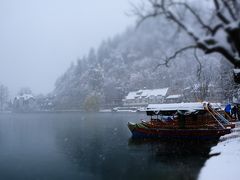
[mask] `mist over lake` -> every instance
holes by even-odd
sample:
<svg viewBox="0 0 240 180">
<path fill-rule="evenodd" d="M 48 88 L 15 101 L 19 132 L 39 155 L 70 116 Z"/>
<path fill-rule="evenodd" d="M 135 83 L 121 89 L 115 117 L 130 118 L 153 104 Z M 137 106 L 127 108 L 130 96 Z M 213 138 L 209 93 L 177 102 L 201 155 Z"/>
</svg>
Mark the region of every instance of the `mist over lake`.
<svg viewBox="0 0 240 180">
<path fill-rule="evenodd" d="M 130 132 L 127 128 L 127 121 L 130 120 L 134 122 L 142 118 L 146 118 L 145 114 L 125 113 L 95 113 L 91 114 L 85 113 L 38 113 L 34 114 L 0 114 L 0 124 L 1 128 L 0 135 L 0 158 L 2 163 L 0 163 L 0 171 L 2 179 L 97 179 L 144 179 L 148 178 L 153 179 L 171 179 L 176 176 L 180 179 L 195 179 L 208 156 L 207 155 L 211 146 L 207 145 L 206 148 L 199 146 L 199 151 L 190 153 L 187 151 L 193 149 L 190 145 L 185 147 L 186 152 L 180 152 L 173 143 L 155 142 L 146 142 L 132 141 Z"/>
<path fill-rule="evenodd" d="M 200 180 L 225 179 L 238 180 L 240 123 L 240 0 L 204 0 L 200 1 L 182 0 L 123 0 L 119 1 L 105 0 L 98 1 L 62 0 L 1 0 L 0 5 L 0 174 L 0 179 L 19 180 L 34 179 L 38 180 L 81 179 L 88 180 L 111 179 L 132 179 Z"/>
</svg>

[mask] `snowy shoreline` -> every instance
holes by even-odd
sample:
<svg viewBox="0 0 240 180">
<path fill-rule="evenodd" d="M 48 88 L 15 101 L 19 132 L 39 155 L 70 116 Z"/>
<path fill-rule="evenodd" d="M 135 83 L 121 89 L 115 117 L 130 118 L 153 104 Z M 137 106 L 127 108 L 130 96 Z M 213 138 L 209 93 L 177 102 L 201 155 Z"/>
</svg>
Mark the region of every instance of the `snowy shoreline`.
<svg viewBox="0 0 240 180">
<path fill-rule="evenodd" d="M 204 166 L 201 170 L 198 177 L 198 180 L 211 180 L 213 179 L 224 180 L 228 179 L 235 180 L 239 179 L 239 174 L 238 170 L 240 169 L 240 124 L 239 121 L 236 125 L 236 128 L 234 128 L 232 133 L 221 137 L 219 143 L 211 149 L 210 155 L 219 154 L 220 152 L 220 155 L 214 156 L 209 159 L 206 161 Z"/>
</svg>

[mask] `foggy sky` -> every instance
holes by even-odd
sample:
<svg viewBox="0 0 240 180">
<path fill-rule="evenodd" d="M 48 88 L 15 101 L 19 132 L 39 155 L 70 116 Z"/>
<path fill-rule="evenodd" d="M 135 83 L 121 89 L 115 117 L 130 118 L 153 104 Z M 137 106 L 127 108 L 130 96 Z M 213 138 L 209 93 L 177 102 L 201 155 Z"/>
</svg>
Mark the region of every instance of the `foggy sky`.
<svg viewBox="0 0 240 180">
<path fill-rule="evenodd" d="M 91 47 L 97 48 L 101 41 L 124 31 L 126 27 L 134 23 L 134 17 L 130 18 L 125 15 L 131 8 L 129 0 L 92 0 L 88 1 L 84 0 L 0 0 L 0 22 L 1 26 L 0 31 L 0 82 L 7 86 L 11 92 L 11 96 L 15 95 L 21 87 L 27 87 L 31 88 L 34 94 L 43 93 L 47 93 L 53 90 L 55 81 L 76 59 L 86 55 Z"/>
</svg>

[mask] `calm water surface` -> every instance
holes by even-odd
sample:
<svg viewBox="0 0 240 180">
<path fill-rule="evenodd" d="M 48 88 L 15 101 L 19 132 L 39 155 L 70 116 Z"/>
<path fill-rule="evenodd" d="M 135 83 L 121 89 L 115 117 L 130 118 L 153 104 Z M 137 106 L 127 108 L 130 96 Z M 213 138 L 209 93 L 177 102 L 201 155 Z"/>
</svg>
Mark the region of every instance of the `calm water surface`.
<svg viewBox="0 0 240 180">
<path fill-rule="evenodd" d="M 126 126 L 128 121 L 136 122 L 143 118 L 146 118 L 144 114 L 130 113 L 96 113 L 92 114 L 82 113 L 37 113 L 33 114 L 0 114 L 0 179 L 9 180 L 65 180 L 78 179 L 85 180 L 112 179 L 110 180 L 123 179 L 163 179 L 167 180 L 182 179 L 196 179 L 200 170 L 207 159 L 210 148 L 214 143 L 204 145 L 194 144 L 186 142 L 162 142 L 150 141 L 146 142 L 131 140 L 131 134 Z"/>
</svg>

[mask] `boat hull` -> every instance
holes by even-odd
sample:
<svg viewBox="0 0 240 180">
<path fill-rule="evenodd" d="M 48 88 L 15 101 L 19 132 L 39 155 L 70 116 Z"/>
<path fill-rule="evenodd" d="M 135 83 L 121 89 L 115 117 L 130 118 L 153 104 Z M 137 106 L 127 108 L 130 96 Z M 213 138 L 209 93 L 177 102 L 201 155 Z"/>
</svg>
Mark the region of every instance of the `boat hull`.
<svg viewBox="0 0 240 180">
<path fill-rule="evenodd" d="M 231 129 L 175 129 L 155 128 L 148 128 L 141 125 L 140 127 L 138 124 L 128 123 L 128 126 L 130 130 L 132 133 L 132 137 L 135 138 L 155 138 L 160 139 L 158 138 L 165 139 L 217 139 L 221 136 L 222 136 L 231 132 Z"/>
</svg>

